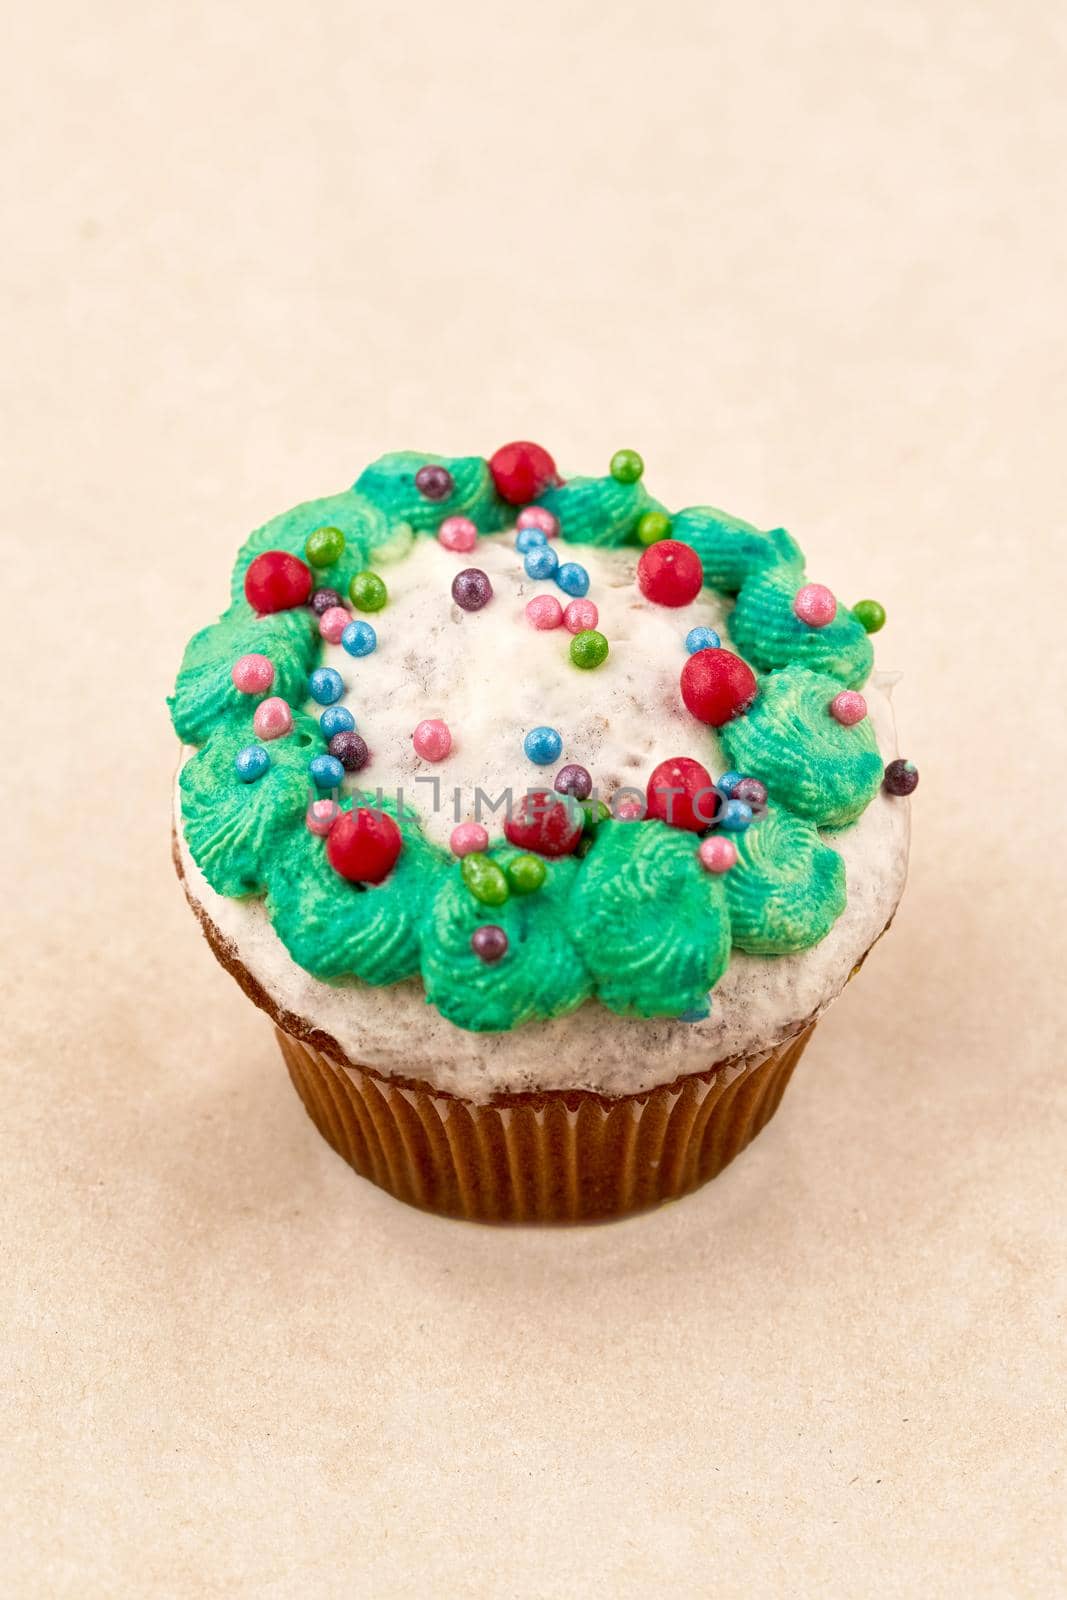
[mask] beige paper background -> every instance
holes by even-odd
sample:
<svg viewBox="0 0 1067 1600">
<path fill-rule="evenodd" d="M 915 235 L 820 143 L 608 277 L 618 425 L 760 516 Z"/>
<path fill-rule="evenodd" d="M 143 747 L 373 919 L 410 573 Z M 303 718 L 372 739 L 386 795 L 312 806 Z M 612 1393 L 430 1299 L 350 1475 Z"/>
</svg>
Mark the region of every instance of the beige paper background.
<svg viewBox="0 0 1067 1600">
<path fill-rule="evenodd" d="M 18 8 L 3 60 L 4 286 L 4 967 L 5 973 L 3 1587 L 16 1596 L 1050 1595 L 1063 1591 L 1064 739 L 1064 34 L 1053 6 L 1018 4 L 609 5 L 45 4 Z M 209 956 L 169 869 L 166 796 L 175 752 L 161 703 L 186 636 L 221 607 L 233 548 L 247 530 L 298 499 L 342 486 L 384 448 L 489 449 L 518 434 L 546 440 L 566 466 L 593 471 L 622 443 L 643 450 L 652 487 L 674 506 L 709 499 L 802 539 L 813 576 L 888 605 L 879 663 L 906 670 L 897 700 L 905 750 L 920 764 L 911 888 L 892 934 L 823 1026 L 774 1124 L 720 1182 L 662 1213 L 601 1230 L 501 1233 L 424 1218 L 357 1181 L 312 1130 L 288 1085 L 266 1025 Z"/>
</svg>

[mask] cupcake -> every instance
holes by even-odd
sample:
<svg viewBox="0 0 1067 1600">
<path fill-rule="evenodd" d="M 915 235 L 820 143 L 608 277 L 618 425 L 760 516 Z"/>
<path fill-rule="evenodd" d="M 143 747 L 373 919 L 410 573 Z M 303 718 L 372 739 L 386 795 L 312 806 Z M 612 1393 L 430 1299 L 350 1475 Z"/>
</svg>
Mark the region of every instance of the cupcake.
<svg viewBox="0 0 1067 1600">
<path fill-rule="evenodd" d="M 885 618 L 874 600 L 847 607 L 809 577 L 797 542 L 703 505 L 670 513 L 646 489 L 640 456 L 619 450 L 605 476 L 562 479 L 543 448 L 516 442 L 487 459 L 392 453 L 365 469 L 351 490 L 302 504 L 256 530 L 237 554 L 228 609 L 189 642 L 169 705 L 182 750 L 174 797 L 174 863 L 212 951 L 272 1022 L 293 1082 L 318 1130 L 356 1171 L 401 1199 L 438 1213 L 483 1220 L 576 1221 L 620 1216 L 682 1195 L 718 1174 L 770 1119 L 818 1020 L 890 923 L 904 885 L 914 768 L 897 757 L 887 677 L 874 672 L 871 638 Z"/>
</svg>

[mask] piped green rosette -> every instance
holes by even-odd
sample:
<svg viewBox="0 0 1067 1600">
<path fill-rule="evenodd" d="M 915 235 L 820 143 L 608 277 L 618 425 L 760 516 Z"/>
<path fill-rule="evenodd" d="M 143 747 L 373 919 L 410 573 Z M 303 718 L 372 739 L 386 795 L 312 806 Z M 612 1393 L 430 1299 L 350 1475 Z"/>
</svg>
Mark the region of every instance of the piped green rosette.
<svg viewBox="0 0 1067 1600">
<path fill-rule="evenodd" d="M 395 531 L 383 510 L 354 489 L 342 493 L 305 502 L 264 524 L 247 539 L 238 554 L 230 581 L 233 602 L 244 604 L 244 577 L 250 563 L 258 555 L 267 551 L 283 550 L 303 559 L 308 535 L 322 527 L 337 527 L 345 537 L 345 547 L 340 558 L 319 574 L 320 581 L 344 595 L 353 576 L 367 567 L 374 552 L 389 542 Z"/>
<path fill-rule="evenodd" d="M 243 581 L 251 561 L 264 551 L 283 550 L 303 559 L 308 535 L 323 527 L 335 527 L 344 535 L 345 551 L 330 566 L 316 570 L 316 581 L 345 595 L 352 578 L 373 563 L 383 564 L 402 558 L 410 548 L 414 533 L 434 533 L 444 516 L 468 516 L 482 534 L 500 530 L 508 514 L 495 495 L 486 460 L 475 457 L 455 459 L 397 451 L 381 458 L 362 473 L 353 488 L 342 493 L 307 501 L 269 521 L 253 533 L 240 549 L 230 582 L 233 601 L 244 604 Z M 447 498 L 436 503 L 426 500 L 415 486 L 416 471 L 429 464 L 447 468 L 454 486 Z"/>
<path fill-rule="evenodd" d="M 372 986 L 392 984 L 419 975 L 425 922 L 452 857 L 426 840 L 413 814 L 375 796 L 370 803 L 397 819 L 404 844 L 394 869 L 381 884 L 353 885 L 324 865 L 323 842 L 301 825 L 295 839 L 288 842 L 284 863 L 267 878 L 267 910 L 276 931 L 295 961 L 319 979 L 334 980 L 352 976 Z M 302 825 L 306 793 L 306 778 L 300 813 Z"/>
<path fill-rule="evenodd" d="M 869 720 L 845 728 L 830 715 L 829 704 L 840 688 L 839 681 L 792 665 L 761 679 L 758 697 L 749 711 L 720 730 L 720 741 L 736 770 L 759 775 L 773 800 L 821 828 L 840 828 L 856 820 L 880 788 L 884 768 Z"/>
<path fill-rule="evenodd" d="M 846 906 L 845 865 L 837 852 L 825 844 L 813 824 L 772 803 L 758 823 L 737 835 L 738 862 L 724 877 L 732 942 L 747 953 L 766 956 L 796 952 L 812 946 L 825 936 Z"/>
<path fill-rule="evenodd" d="M 732 940 L 724 885 L 701 868 L 692 835 L 654 820 L 645 822 L 610 821 L 602 825 L 570 899 L 570 933 L 595 981 L 598 997 L 610 1010 L 635 1016 L 678 1015 L 699 1005 L 726 969 Z"/>
<path fill-rule="evenodd" d="M 513 522 L 486 460 L 397 452 L 371 464 L 348 491 L 300 505 L 254 531 L 237 555 L 228 611 L 191 639 L 169 704 L 178 737 L 198 748 L 181 769 L 181 807 L 187 847 L 211 888 L 225 897 L 264 896 L 272 926 L 295 962 L 326 983 L 381 985 L 420 978 L 428 1002 L 458 1028 L 493 1033 L 564 1015 L 592 998 L 623 1016 L 672 1018 L 696 1013 L 727 968 L 731 947 L 768 957 L 806 949 L 825 937 L 845 905 L 845 864 L 820 834 L 855 822 L 878 790 L 884 769 L 869 719 L 846 727 L 828 711 L 837 692 L 862 686 L 873 664 L 870 643 L 858 619 L 843 606 L 826 626 L 810 627 L 793 613 L 793 600 L 805 580 L 801 550 L 783 528 L 766 532 L 709 506 L 685 509 L 672 517 L 670 533 L 700 555 L 705 585 L 737 598 L 729 624 L 732 643 L 757 673 L 758 693 L 749 709 L 717 731 L 724 760 L 765 784 L 770 803 L 747 830 L 732 835 L 738 860 L 723 874 L 704 870 L 695 833 L 657 821 L 606 821 L 585 841 L 584 853 L 546 860 L 541 886 L 489 906 L 474 896 L 458 859 L 425 838 L 416 814 L 374 799 L 396 822 L 402 843 L 395 864 L 381 883 L 353 883 L 330 867 L 325 842 L 306 827 L 309 761 L 328 747 L 317 719 L 301 712 L 322 647 L 316 616 L 304 605 L 260 617 L 244 597 L 245 574 L 257 554 L 280 550 L 304 560 L 308 536 L 326 526 L 344 534 L 343 552 L 313 580 L 344 595 L 355 574 L 403 556 L 416 537 L 433 536 L 445 516 L 467 516 L 483 534 Z M 643 515 L 664 509 L 646 490 L 638 477 L 575 478 L 549 487 L 535 501 L 558 518 L 563 540 L 605 548 L 635 543 Z M 236 659 L 257 652 L 270 658 L 276 676 L 269 692 L 293 707 L 293 731 L 269 743 L 270 768 L 256 782 L 242 782 L 235 772 L 235 755 L 254 741 L 253 715 L 264 695 L 240 694 L 230 676 Z M 472 936 L 489 923 L 507 936 L 503 958 L 485 961 L 472 946 Z M 427 466 L 445 469 L 448 491 L 427 498 L 415 478 Z M 487 853 L 504 870 L 520 852 L 500 839 Z"/>
<path fill-rule="evenodd" d="M 313 719 L 297 711 L 291 735 L 274 742 L 270 768 L 257 783 L 243 783 L 235 777 L 234 761 L 238 751 L 253 739 L 250 715 L 227 717 L 218 724 L 199 750 L 183 765 L 179 779 L 185 835 L 191 854 L 212 888 L 220 895 L 239 897 L 265 893 L 273 874 L 288 871 L 295 845 L 300 844 L 307 799 L 309 757 L 324 748 L 320 732 Z"/>
<path fill-rule="evenodd" d="M 301 704 L 306 697 L 308 674 L 320 656 L 321 642 L 314 616 L 306 610 L 289 610 L 258 618 L 241 595 L 219 621 L 197 632 L 188 644 L 169 705 L 175 730 L 184 743 L 197 744 L 210 740 L 216 731 L 237 721 L 249 724 L 249 697 L 238 692 L 230 675 L 234 662 L 243 655 L 255 653 L 267 655 L 275 667 L 275 682 L 270 692 L 281 696 L 292 704 Z M 252 737 L 250 724 L 245 731 Z"/>
<path fill-rule="evenodd" d="M 651 497 L 642 482 L 621 483 L 609 475 L 604 478 L 577 477 L 547 491 L 537 503 L 559 519 L 561 537 L 567 541 L 601 547 L 616 547 L 635 540 L 640 519 L 649 511 L 664 511 L 663 507 Z"/>
<path fill-rule="evenodd" d="M 430 909 L 423 941 L 422 972 L 427 998 L 450 1021 L 470 1031 L 504 1031 L 528 1021 L 557 1017 L 572 1011 L 593 994 L 593 982 L 580 953 L 567 934 L 568 909 L 584 866 L 571 856 L 548 862 L 544 885 L 533 894 L 511 895 L 504 904 L 488 909 L 472 897 L 464 883 L 458 861 L 444 874 Z M 471 949 L 472 934 L 488 920 L 503 929 L 508 939 L 508 953 L 498 964 L 486 965 Z M 521 852 L 502 842 L 491 850 L 491 858 L 503 868 Z"/>
<path fill-rule="evenodd" d="M 795 579 L 798 587 L 804 567 L 802 552 L 785 529 L 776 529 L 765 534 L 750 524 L 714 508 L 696 507 L 681 511 L 672 520 L 671 537 L 691 545 L 700 557 L 706 586 L 728 594 L 736 594 L 746 582 L 765 570 L 776 569 L 786 582 Z"/>
<path fill-rule="evenodd" d="M 488 462 L 480 457 L 449 458 L 412 452 L 393 452 L 374 463 L 357 478 L 355 493 L 377 508 L 390 524 L 405 523 L 420 532 L 434 533 L 445 516 L 461 515 L 469 518 L 482 533 L 497 531 L 506 524 L 508 512 L 496 495 Z M 449 473 L 453 486 L 447 497 L 440 500 L 427 499 L 416 485 L 416 474 L 427 465 L 442 467 Z"/>
<path fill-rule="evenodd" d="M 848 688 L 859 688 L 866 682 L 873 664 L 873 650 L 867 633 L 847 608 L 839 605 L 833 621 L 814 629 L 797 617 L 792 606 L 798 583 L 796 572 L 787 567 L 775 566 L 755 572 L 744 580 L 729 624 L 736 650 L 756 669 L 765 672 L 796 664 L 817 673 L 828 674 Z"/>
</svg>

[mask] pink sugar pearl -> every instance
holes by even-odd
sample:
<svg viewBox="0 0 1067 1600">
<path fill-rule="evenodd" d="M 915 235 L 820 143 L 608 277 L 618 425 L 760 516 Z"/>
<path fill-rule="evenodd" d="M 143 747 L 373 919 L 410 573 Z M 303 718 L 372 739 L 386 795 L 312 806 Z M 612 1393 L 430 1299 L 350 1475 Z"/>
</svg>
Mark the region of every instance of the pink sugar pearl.
<svg viewBox="0 0 1067 1600">
<path fill-rule="evenodd" d="M 272 662 L 265 655 L 254 653 L 243 656 L 236 661 L 231 672 L 232 682 L 241 693 L 250 694 L 261 693 L 269 690 L 273 683 L 275 674 Z"/>
<path fill-rule="evenodd" d="M 554 629 L 560 626 L 564 620 L 564 612 L 560 603 L 555 597 L 547 594 L 536 596 L 528 602 L 525 609 L 526 617 L 533 627 L 540 630 Z"/>
<path fill-rule="evenodd" d="M 702 841 L 698 851 L 698 855 L 702 865 L 708 872 L 715 874 L 724 873 L 734 866 L 737 860 L 737 851 L 733 841 L 722 835 L 713 834 Z"/>
<path fill-rule="evenodd" d="M 599 621 L 598 607 L 592 601 L 583 598 L 572 600 L 567 606 L 563 614 L 563 623 L 567 630 L 573 634 L 596 629 Z"/>
<path fill-rule="evenodd" d="M 559 522 L 557 517 L 547 508 L 536 506 L 530 506 L 523 509 L 518 516 L 516 525 L 518 529 L 535 528 L 543 532 L 548 539 L 559 535 Z"/>
<path fill-rule="evenodd" d="M 336 801 L 329 799 L 322 799 L 311 802 L 306 813 L 306 825 L 312 834 L 323 837 L 329 833 L 340 814 L 340 807 Z"/>
<path fill-rule="evenodd" d="M 634 800 L 621 801 L 612 808 L 614 818 L 619 821 L 631 821 L 642 820 L 646 814 L 645 807 L 638 801 Z"/>
<path fill-rule="evenodd" d="M 483 852 L 488 848 L 489 838 L 487 830 L 480 823 L 468 822 L 459 825 L 453 829 L 450 838 L 450 846 L 454 854 L 459 857 L 476 852 Z"/>
<path fill-rule="evenodd" d="M 442 761 L 449 753 L 452 746 L 452 735 L 447 725 L 439 719 L 425 719 L 417 725 L 412 736 L 414 748 L 418 755 L 432 762 Z"/>
<path fill-rule="evenodd" d="M 253 721 L 254 732 L 261 740 L 272 740 L 286 735 L 293 729 L 293 717 L 289 704 L 280 696 L 271 696 L 260 703 L 255 710 Z"/>
<path fill-rule="evenodd" d="M 835 619 L 837 603 L 833 594 L 826 586 L 819 584 L 806 584 L 797 591 L 793 603 L 793 609 L 796 616 L 811 627 L 818 628 L 825 626 Z"/>
<path fill-rule="evenodd" d="M 352 616 L 346 608 L 339 606 L 334 606 L 327 609 L 321 616 L 319 620 L 319 627 L 320 635 L 328 642 L 332 644 L 339 644 L 344 630 L 352 620 Z"/>
<path fill-rule="evenodd" d="M 454 515 L 444 519 L 439 527 L 437 537 L 443 547 L 452 551 L 464 553 L 470 552 L 476 544 L 478 535 L 476 526 L 469 518 L 459 515 Z"/>
<path fill-rule="evenodd" d="M 867 714 L 867 706 L 864 696 L 857 691 L 843 690 L 833 697 L 830 703 L 830 714 L 843 726 L 852 726 L 863 720 Z"/>
</svg>

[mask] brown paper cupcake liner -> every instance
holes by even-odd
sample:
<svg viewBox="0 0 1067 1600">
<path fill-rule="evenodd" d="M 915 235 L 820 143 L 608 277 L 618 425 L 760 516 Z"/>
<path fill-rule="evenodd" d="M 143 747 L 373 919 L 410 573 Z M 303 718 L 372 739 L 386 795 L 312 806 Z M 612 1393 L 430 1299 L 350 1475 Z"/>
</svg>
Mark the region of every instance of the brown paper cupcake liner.
<svg viewBox="0 0 1067 1600">
<path fill-rule="evenodd" d="M 770 1120 L 815 1026 L 814 1021 L 770 1054 L 692 1074 L 641 1094 L 611 1099 L 585 1090 L 498 1095 L 484 1105 L 421 1086 L 408 1077 L 398 1082 L 362 1066 L 340 1065 L 307 1041 L 276 1027 L 276 1034 L 294 1084 L 314 1124 L 333 1148 L 360 1174 L 402 1201 L 436 1213 L 481 1222 L 573 1223 L 621 1217 L 685 1195 L 719 1174 Z"/>
<path fill-rule="evenodd" d="M 233 943 L 222 934 L 186 882 L 175 835 L 172 856 L 190 904 L 215 955 L 250 999 L 271 1017 L 292 1080 L 313 1122 L 332 1147 L 360 1174 L 402 1201 L 442 1215 L 488 1222 L 578 1222 L 618 1218 L 685 1195 L 718 1175 L 771 1119 L 817 1022 L 812 1015 L 773 1050 L 725 1061 L 652 1090 L 614 1098 L 583 1090 L 500 1094 L 484 1105 L 427 1086 L 416 1075 L 391 1077 L 349 1061 L 334 1038 L 276 1004 L 245 965 Z M 860 970 L 868 950 L 855 964 L 849 978 Z"/>
</svg>

